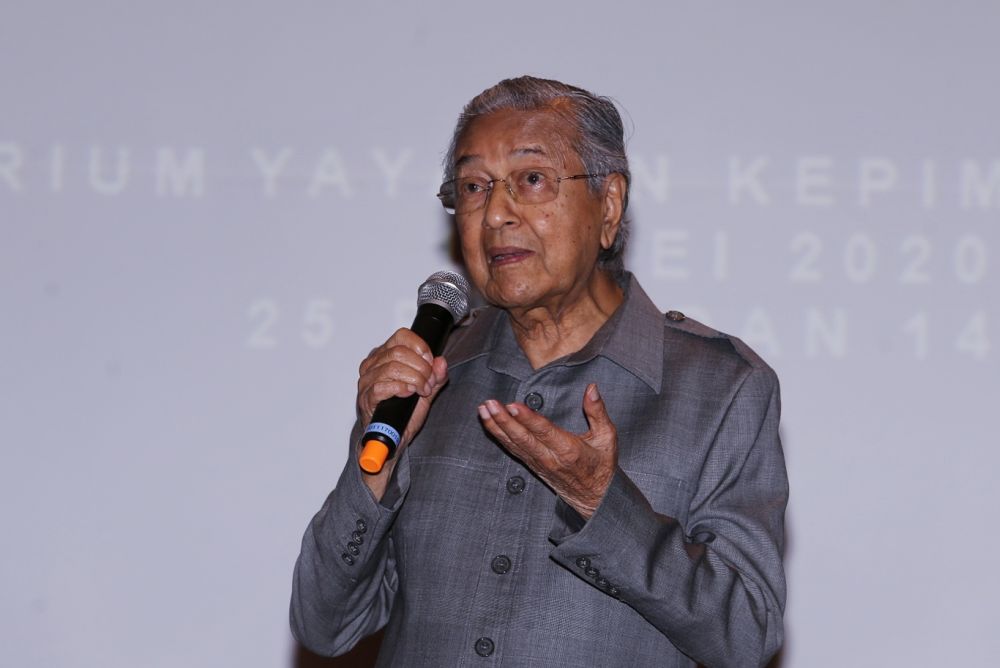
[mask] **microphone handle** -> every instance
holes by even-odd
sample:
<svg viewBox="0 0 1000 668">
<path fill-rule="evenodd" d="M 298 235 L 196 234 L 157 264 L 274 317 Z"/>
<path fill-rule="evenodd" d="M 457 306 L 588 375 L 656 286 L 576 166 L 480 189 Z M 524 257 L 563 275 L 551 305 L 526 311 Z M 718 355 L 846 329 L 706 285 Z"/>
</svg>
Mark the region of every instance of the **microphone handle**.
<svg viewBox="0 0 1000 668">
<path fill-rule="evenodd" d="M 419 394 L 413 394 L 407 397 L 391 397 L 380 402 L 377 406 L 370 423 L 362 439 L 364 446 L 359 461 L 361 468 L 368 473 L 379 473 L 385 462 L 394 456 L 406 427 L 419 399 Z M 454 323 L 451 313 L 440 305 L 430 302 L 419 306 L 411 330 L 423 339 L 431 349 L 433 357 L 440 356 Z"/>
<path fill-rule="evenodd" d="M 411 326 L 411 330 L 423 339 L 431 349 L 432 356 L 440 356 L 454 323 L 453 317 L 448 310 L 436 303 L 429 302 L 420 306 Z"/>
</svg>

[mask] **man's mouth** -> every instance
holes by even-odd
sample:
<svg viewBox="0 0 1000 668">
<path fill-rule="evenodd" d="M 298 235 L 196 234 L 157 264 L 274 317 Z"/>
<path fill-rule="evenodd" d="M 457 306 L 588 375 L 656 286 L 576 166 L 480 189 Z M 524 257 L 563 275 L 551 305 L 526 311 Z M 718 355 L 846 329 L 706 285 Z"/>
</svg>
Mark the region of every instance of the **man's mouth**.
<svg viewBox="0 0 1000 668">
<path fill-rule="evenodd" d="M 490 248 L 488 251 L 489 264 L 492 266 L 497 266 L 509 264 L 521 261 L 533 253 L 526 249 L 515 247 L 504 247 L 502 248 Z"/>
</svg>

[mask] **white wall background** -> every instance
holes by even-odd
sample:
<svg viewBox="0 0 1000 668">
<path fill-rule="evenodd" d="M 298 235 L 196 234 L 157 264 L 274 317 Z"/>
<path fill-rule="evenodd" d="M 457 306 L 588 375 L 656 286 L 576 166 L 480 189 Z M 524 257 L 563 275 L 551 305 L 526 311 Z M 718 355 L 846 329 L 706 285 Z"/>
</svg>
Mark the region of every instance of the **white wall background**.
<svg viewBox="0 0 1000 668">
<path fill-rule="evenodd" d="M 1000 4 L 993 2 L 736 2 L 403 3 L 226 2 L 7 2 L 0 23 L 0 528 L 0 621 L 5 665 L 28 667 L 291 666 L 294 650 L 286 620 L 291 571 L 302 530 L 344 465 L 358 361 L 410 316 L 418 283 L 447 261 L 448 224 L 434 197 L 440 160 L 461 104 L 502 77 L 530 73 L 566 80 L 620 100 L 634 128 L 629 144 L 635 177 L 631 267 L 662 309 L 679 308 L 746 339 L 778 370 L 784 393 L 783 433 L 791 480 L 787 667 L 994 665 L 998 654 L 997 471 L 1000 209 Z"/>
</svg>

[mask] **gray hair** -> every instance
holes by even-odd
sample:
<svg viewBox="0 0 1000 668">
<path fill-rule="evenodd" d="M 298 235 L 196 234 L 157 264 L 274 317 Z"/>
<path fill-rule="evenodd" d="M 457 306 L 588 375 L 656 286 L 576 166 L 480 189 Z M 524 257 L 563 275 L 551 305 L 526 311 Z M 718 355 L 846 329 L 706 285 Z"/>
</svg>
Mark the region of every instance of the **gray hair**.
<svg viewBox="0 0 1000 668">
<path fill-rule="evenodd" d="M 606 176 L 613 173 L 622 174 L 627 185 L 623 197 L 622 219 L 615 240 L 610 248 L 600 250 L 597 264 L 619 282 L 624 276 L 624 252 L 629 230 L 628 221 L 625 216 L 631 179 L 625 148 L 623 122 L 612 100 L 558 81 L 525 76 L 516 78 L 506 79 L 476 96 L 465 106 L 457 122 L 445 160 L 445 182 L 454 178 L 455 153 L 459 140 L 473 120 L 498 111 L 510 109 L 525 111 L 549 109 L 562 115 L 576 131 L 571 140 L 572 147 L 580 158 L 586 172 L 601 176 L 587 180 L 591 193 L 599 194 Z M 569 105 L 557 104 L 565 100 Z"/>
</svg>

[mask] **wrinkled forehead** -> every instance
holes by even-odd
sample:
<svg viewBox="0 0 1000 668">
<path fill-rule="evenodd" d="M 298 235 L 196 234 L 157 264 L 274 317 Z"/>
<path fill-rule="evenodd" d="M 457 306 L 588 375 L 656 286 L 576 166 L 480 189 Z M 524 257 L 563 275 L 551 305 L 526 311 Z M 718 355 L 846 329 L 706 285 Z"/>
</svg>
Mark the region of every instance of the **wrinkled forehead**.
<svg viewBox="0 0 1000 668">
<path fill-rule="evenodd" d="M 501 167 L 513 162 L 533 162 L 543 166 L 562 168 L 581 163 L 572 144 L 577 132 L 568 118 L 554 109 L 546 108 L 527 111 L 505 109 L 478 117 L 470 122 L 459 137 L 452 157 L 454 170 L 479 167 Z"/>
</svg>

